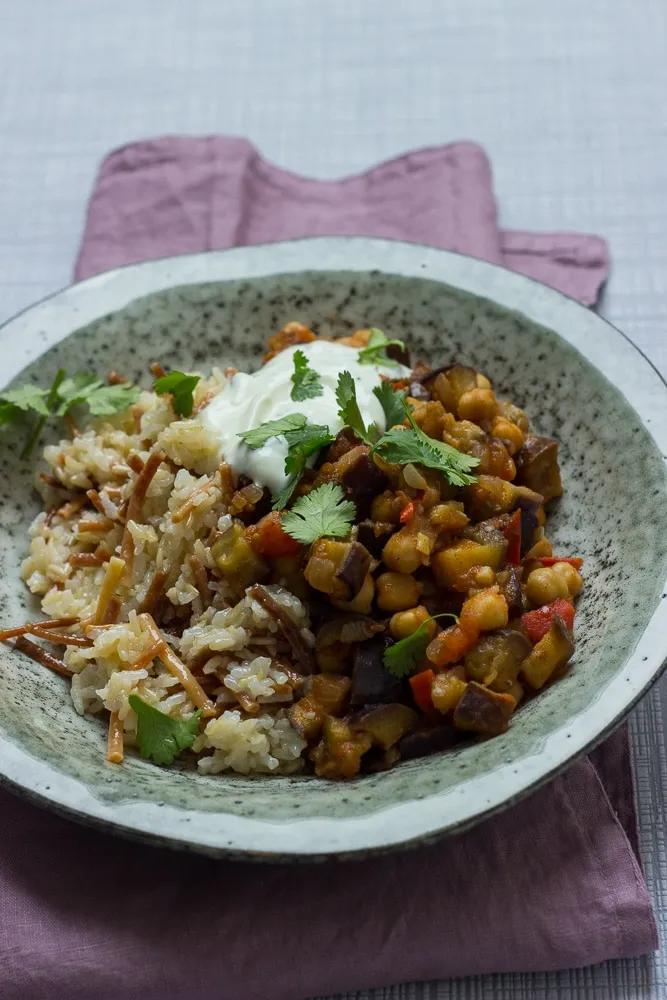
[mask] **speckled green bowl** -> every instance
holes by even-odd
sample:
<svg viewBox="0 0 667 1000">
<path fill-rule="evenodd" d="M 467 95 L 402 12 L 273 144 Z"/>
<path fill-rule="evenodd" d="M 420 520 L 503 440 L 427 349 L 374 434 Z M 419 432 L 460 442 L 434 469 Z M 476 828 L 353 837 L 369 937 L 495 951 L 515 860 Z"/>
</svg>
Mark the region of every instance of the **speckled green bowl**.
<svg viewBox="0 0 667 1000">
<path fill-rule="evenodd" d="M 469 826 L 536 787 L 612 729 L 659 674 L 667 649 L 667 518 L 665 466 L 667 388 L 645 358 L 616 330 L 573 301 L 513 273 L 458 255 L 390 241 L 334 238 L 302 241 L 155 261 L 106 273 L 53 296 L 12 320 L 1 330 L 5 377 L 48 383 L 58 367 L 105 372 L 109 367 L 145 381 L 148 362 L 158 359 L 183 369 L 225 364 L 256 367 L 265 336 L 293 318 L 335 335 L 372 323 L 409 342 L 415 352 L 438 364 L 457 358 L 487 371 L 498 390 L 527 409 L 539 431 L 559 437 L 566 493 L 551 521 L 557 550 L 585 556 L 587 585 L 580 605 L 576 659 L 571 673 L 518 712 L 508 733 L 489 741 L 403 764 L 391 771 L 336 785 L 308 777 L 285 778 L 203 777 L 184 767 L 161 769 L 131 755 L 121 768 L 105 763 L 103 723 L 76 715 L 65 682 L 6 648 L 0 649 L 0 776 L 14 788 L 75 817 L 145 839 L 208 853 L 290 858 L 370 852 L 433 837 Z M 11 430 L 0 437 L 2 508 L 0 514 L 0 622 L 17 623 L 36 611 L 17 576 L 28 526 L 39 505 L 31 486 L 34 470 L 20 459 Z"/>
</svg>

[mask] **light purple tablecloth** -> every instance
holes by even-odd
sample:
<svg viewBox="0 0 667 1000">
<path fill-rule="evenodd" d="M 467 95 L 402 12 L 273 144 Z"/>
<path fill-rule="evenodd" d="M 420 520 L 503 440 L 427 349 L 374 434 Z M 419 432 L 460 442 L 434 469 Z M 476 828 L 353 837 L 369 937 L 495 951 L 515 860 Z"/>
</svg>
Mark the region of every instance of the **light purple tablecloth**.
<svg viewBox="0 0 667 1000">
<path fill-rule="evenodd" d="M 413 979 L 440 978 L 489 971 L 558 969 L 643 953 L 658 945 L 650 903 L 635 851 L 634 808 L 626 729 L 622 729 L 591 755 L 526 800 L 468 832 L 427 848 L 364 861 L 299 867 L 214 861 L 120 841 L 54 817 L 3 792 L 0 796 L 0 993 L 3 1000 L 116 1000 L 286 1000 Z M 343 233 L 400 237 L 470 253 L 539 278 L 591 304 L 607 274 L 606 246 L 598 237 L 575 234 L 539 235 L 498 230 L 489 165 L 481 149 L 468 142 L 409 154 L 357 177 L 329 183 L 298 178 L 268 164 L 249 143 L 238 138 L 163 139 L 138 143 L 111 154 L 103 164 L 91 202 L 76 276 L 81 278 L 115 265 L 157 256 L 304 235 Z"/>
</svg>

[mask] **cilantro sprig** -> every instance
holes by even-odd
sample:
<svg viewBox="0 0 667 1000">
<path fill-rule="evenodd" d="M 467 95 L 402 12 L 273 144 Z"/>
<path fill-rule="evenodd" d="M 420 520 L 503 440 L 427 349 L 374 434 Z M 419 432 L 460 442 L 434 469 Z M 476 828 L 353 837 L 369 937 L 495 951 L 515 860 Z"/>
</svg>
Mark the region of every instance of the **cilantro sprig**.
<svg viewBox="0 0 667 1000">
<path fill-rule="evenodd" d="M 345 370 L 339 374 L 335 395 L 338 406 L 338 414 L 343 424 L 350 427 L 365 444 L 374 445 L 378 440 L 381 434 L 373 423 L 367 427 L 360 411 L 356 395 L 356 389 L 354 379 L 350 372 Z"/>
<path fill-rule="evenodd" d="M 130 706 L 137 714 L 137 745 L 141 755 L 157 764 L 170 765 L 182 750 L 190 748 L 198 732 L 201 710 L 195 711 L 191 717 L 185 720 L 173 719 L 135 694 L 131 694 L 128 699 Z"/>
<path fill-rule="evenodd" d="M 302 474 L 306 467 L 308 458 L 333 441 L 334 437 L 327 426 L 306 423 L 303 427 L 286 432 L 284 436 L 288 445 L 288 451 L 285 461 L 285 471 L 289 478 L 285 487 L 274 497 L 273 510 L 280 510 L 284 508 L 289 500 Z"/>
<path fill-rule="evenodd" d="M 243 432 L 238 435 L 246 446 L 252 450 L 260 448 L 272 438 L 284 435 L 289 432 L 303 428 L 308 423 L 304 414 L 294 413 L 272 421 L 268 421 L 253 429 Z"/>
<path fill-rule="evenodd" d="M 172 395 L 172 403 L 174 411 L 179 417 L 190 417 L 193 411 L 194 401 L 194 390 L 202 376 L 185 373 L 178 370 L 173 370 L 156 379 L 153 386 L 154 391 L 159 395 L 168 394 Z"/>
<path fill-rule="evenodd" d="M 293 356 L 294 371 L 291 377 L 292 387 L 290 395 L 293 401 L 301 401 L 322 396 L 323 390 L 320 374 L 312 368 L 306 356 L 302 350 L 296 350 Z"/>
<path fill-rule="evenodd" d="M 374 424 L 367 428 L 360 413 L 356 397 L 355 383 L 349 372 L 342 372 L 339 377 L 336 395 L 339 405 L 339 417 L 366 443 L 371 445 L 371 454 L 376 453 L 388 463 L 402 465 L 414 463 L 439 471 L 451 485 L 464 486 L 474 483 L 477 479 L 469 472 L 479 464 L 479 459 L 459 451 L 446 443 L 430 437 L 418 427 L 405 400 L 405 395 L 397 392 L 386 383 L 373 390 L 383 408 L 389 429 L 381 437 Z M 409 427 L 391 426 L 405 421 L 409 423 Z"/>
<path fill-rule="evenodd" d="M 347 499 L 340 485 L 332 483 L 325 483 L 299 499 L 290 510 L 283 514 L 281 520 L 284 531 L 296 540 L 304 544 L 310 544 L 322 537 L 347 537 L 356 516 L 356 508 L 354 503 Z"/>
<path fill-rule="evenodd" d="M 377 328 L 371 328 L 368 342 L 366 347 L 360 350 L 358 360 L 360 364 L 370 364 L 394 367 L 399 367 L 400 363 L 396 360 L 387 354 L 387 349 L 392 346 L 396 346 L 405 352 L 405 344 L 402 340 L 388 338 L 384 332 Z"/>
<path fill-rule="evenodd" d="M 28 420 L 33 417 L 21 456 L 26 457 L 31 453 L 49 419 L 66 416 L 77 407 L 86 407 L 92 416 L 109 415 L 123 410 L 136 401 L 140 391 L 138 387 L 129 382 L 109 384 L 94 375 L 79 373 L 67 378 L 65 370 L 59 369 L 50 387 L 46 389 L 29 384 L 4 392 L 0 398 L 0 426 Z"/>
<path fill-rule="evenodd" d="M 407 415 L 406 392 L 393 389 L 389 381 L 383 381 L 380 386 L 374 388 L 373 393 L 379 401 L 382 407 L 385 417 L 386 428 L 390 428 L 397 424 L 402 424 Z"/>
<path fill-rule="evenodd" d="M 438 618 L 451 617 L 458 623 L 458 616 L 452 613 L 442 613 L 428 618 L 411 634 L 387 647 L 383 655 L 383 662 L 386 669 L 395 677 L 402 678 L 410 675 L 419 665 L 424 656 L 430 640 L 429 631 L 429 625 Z"/>
</svg>

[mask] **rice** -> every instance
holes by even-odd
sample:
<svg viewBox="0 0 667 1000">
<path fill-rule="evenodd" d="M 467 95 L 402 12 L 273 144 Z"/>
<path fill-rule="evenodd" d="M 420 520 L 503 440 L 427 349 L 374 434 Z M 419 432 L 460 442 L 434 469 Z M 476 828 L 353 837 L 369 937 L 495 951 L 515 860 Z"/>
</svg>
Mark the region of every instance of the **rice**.
<svg viewBox="0 0 667 1000">
<path fill-rule="evenodd" d="M 46 492 L 45 503 L 51 512 L 38 515 L 31 528 L 29 553 L 22 565 L 22 578 L 50 617 L 70 616 L 92 621 L 111 557 L 130 557 L 113 596 L 118 602 L 113 623 L 89 632 L 93 643 L 87 648 L 69 646 L 62 659 L 72 672 L 71 698 L 79 714 L 116 713 L 128 744 L 134 743 L 138 719 L 128 700 L 133 693 L 173 719 L 189 719 L 197 707 L 159 656 L 149 657 L 156 644 L 143 613 L 148 609 L 157 616 L 164 640 L 205 685 L 217 716 L 209 720 L 193 746 L 201 773 L 292 773 L 300 768 L 306 744 L 289 722 L 286 709 L 299 694 L 301 679 L 287 668 L 289 649 L 275 619 L 247 593 L 242 582 L 219 571 L 215 547 L 228 538 L 233 522 L 227 508 L 231 499 L 229 470 L 221 467 L 217 440 L 197 418 L 175 419 L 169 399 L 144 391 L 133 407 L 43 451 L 52 478 L 82 501 L 69 505 L 62 491 Z M 314 643 L 306 608 L 294 594 L 275 584 L 266 587 L 309 645 Z M 155 450 L 164 454 L 133 517 L 124 521 L 140 471 Z M 219 372 L 196 385 L 195 408 L 218 392 L 223 378 Z M 94 491 L 94 503 L 86 504 L 82 491 Z"/>
</svg>

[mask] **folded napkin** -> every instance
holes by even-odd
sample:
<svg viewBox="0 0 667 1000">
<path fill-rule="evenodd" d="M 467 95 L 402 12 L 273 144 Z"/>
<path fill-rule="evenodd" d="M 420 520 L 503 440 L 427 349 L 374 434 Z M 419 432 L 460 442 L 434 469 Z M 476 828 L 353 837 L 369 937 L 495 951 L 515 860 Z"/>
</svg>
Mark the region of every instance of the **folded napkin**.
<svg viewBox="0 0 667 1000">
<path fill-rule="evenodd" d="M 362 861 L 299 866 L 248 864 L 214 860 L 131 843 L 82 827 L 0 792 L 0 992 L 4 1000 L 90 1000 L 289 1000 L 404 981 L 516 970 L 550 970 L 640 954 L 656 948 L 656 931 L 646 887 L 631 842 L 635 843 L 633 797 L 626 729 L 622 729 L 594 753 L 524 801 L 469 831 L 431 846 Z M 604 241 L 579 234 L 538 235 L 498 230 L 488 162 L 479 148 L 467 142 L 409 154 L 358 176 L 335 182 L 301 179 L 268 163 L 245 140 L 212 136 L 139 142 L 111 154 L 103 163 L 91 201 L 76 276 L 81 278 L 113 266 L 152 257 L 304 235 L 349 234 L 399 237 L 473 254 L 537 277 L 591 304 L 608 270 Z"/>
</svg>

